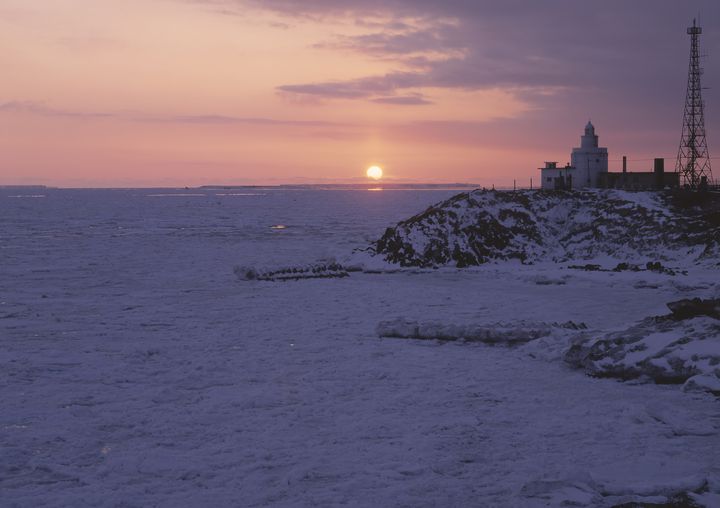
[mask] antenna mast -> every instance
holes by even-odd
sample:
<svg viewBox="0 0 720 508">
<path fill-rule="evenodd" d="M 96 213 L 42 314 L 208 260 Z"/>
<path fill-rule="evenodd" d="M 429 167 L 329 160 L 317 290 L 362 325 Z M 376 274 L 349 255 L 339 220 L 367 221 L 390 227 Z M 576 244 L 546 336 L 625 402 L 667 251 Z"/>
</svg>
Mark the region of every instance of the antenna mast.
<svg viewBox="0 0 720 508">
<path fill-rule="evenodd" d="M 676 165 L 676 172 L 681 173 L 682 184 L 686 187 L 692 189 L 703 188 L 712 183 L 712 173 L 706 139 L 704 119 L 704 106 L 701 94 L 701 76 L 703 71 L 700 65 L 698 36 L 702 33 L 702 28 L 696 25 L 697 20 L 693 19 L 693 26 L 687 29 L 687 34 L 691 36 L 691 50 L 686 99 L 684 109 L 682 135 Z"/>
</svg>

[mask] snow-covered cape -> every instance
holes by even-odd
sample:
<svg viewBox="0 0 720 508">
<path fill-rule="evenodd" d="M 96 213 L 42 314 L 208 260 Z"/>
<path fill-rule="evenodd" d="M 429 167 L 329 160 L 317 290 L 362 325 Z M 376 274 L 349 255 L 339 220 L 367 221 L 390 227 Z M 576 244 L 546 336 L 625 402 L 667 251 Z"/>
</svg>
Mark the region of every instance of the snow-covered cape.
<svg viewBox="0 0 720 508">
<path fill-rule="evenodd" d="M 375 246 L 376 252 L 386 260 L 403 266 L 432 267 L 447 265 L 461 267 L 478 265 L 495 260 L 519 259 L 523 262 L 583 260 L 606 256 L 625 261 L 679 260 L 697 262 L 717 263 L 720 241 L 720 196 L 705 195 L 700 205 L 683 203 L 683 198 L 668 193 L 650 192 L 630 192 L 613 190 L 573 192 L 505 191 L 476 190 L 457 195 L 387 229 Z"/>
</svg>

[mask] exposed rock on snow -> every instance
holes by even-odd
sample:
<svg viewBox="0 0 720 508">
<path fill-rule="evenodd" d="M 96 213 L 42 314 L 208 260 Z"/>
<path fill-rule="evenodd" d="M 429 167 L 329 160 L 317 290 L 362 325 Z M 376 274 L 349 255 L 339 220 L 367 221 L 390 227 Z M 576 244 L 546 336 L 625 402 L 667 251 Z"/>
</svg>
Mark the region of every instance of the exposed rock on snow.
<svg viewBox="0 0 720 508">
<path fill-rule="evenodd" d="M 720 308 L 718 300 L 702 300 L 698 298 L 668 303 L 672 313 L 666 316 L 646 318 L 625 330 L 608 334 L 604 337 L 591 339 L 578 338 L 566 353 L 565 360 L 572 365 L 582 368 L 590 375 L 601 377 L 613 377 L 627 380 L 646 376 L 658 383 L 686 383 L 685 390 L 698 390 L 706 388 L 710 391 L 720 390 Z"/>
<path fill-rule="evenodd" d="M 648 261 L 643 268 L 638 264 L 623 262 L 618 263 L 613 269 L 605 268 L 598 264 L 570 265 L 566 268 L 586 271 L 613 272 L 623 272 L 627 271 L 636 272 L 647 271 L 670 275 L 676 275 L 678 271 L 666 267 L 658 261 Z M 679 271 L 682 275 L 687 275 L 687 271 Z"/>
<path fill-rule="evenodd" d="M 611 256 L 618 259 L 651 261 L 645 266 L 647 270 L 666 271 L 657 260 L 688 259 L 711 259 L 720 249 L 720 221 L 717 220 L 720 198 L 712 197 L 701 208 L 685 206 L 672 196 L 659 193 L 618 191 L 614 190 L 577 192 L 497 191 L 476 190 L 458 195 L 388 229 L 376 243 L 376 252 L 390 262 L 406 266 L 429 267 L 452 265 L 463 267 L 482 264 L 492 260 L 516 259 L 526 262 L 545 260 L 560 261 L 590 259 L 599 256 Z"/>
<path fill-rule="evenodd" d="M 720 299 L 708 299 L 704 300 L 699 298 L 685 299 L 668 303 L 667 306 L 671 310 L 673 318 L 679 320 L 700 316 L 709 316 L 720 320 Z"/>
<path fill-rule="evenodd" d="M 332 262 L 307 266 L 266 269 L 251 267 L 236 266 L 233 271 L 240 280 L 279 281 L 287 281 L 304 279 L 337 278 L 347 277 L 349 274 L 347 269 L 338 263 Z"/>
<path fill-rule="evenodd" d="M 377 332 L 380 337 L 421 339 L 434 339 L 450 341 L 461 340 L 468 342 L 502 343 L 507 344 L 520 344 L 551 335 L 556 330 L 582 330 L 587 328 L 583 323 L 577 324 L 571 321 L 560 324 L 556 323 L 530 322 L 521 321 L 509 323 L 465 324 L 456 325 L 437 322 L 420 322 L 399 318 L 394 320 L 381 322 L 377 328 Z"/>
<path fill-rule="evenodd" d="M 529 281 L 533 282 L 538 285 L 565 285 L 570 276 L 556 277 L 544 275 L 536 275 L 528 278 Z"/>
</svg>

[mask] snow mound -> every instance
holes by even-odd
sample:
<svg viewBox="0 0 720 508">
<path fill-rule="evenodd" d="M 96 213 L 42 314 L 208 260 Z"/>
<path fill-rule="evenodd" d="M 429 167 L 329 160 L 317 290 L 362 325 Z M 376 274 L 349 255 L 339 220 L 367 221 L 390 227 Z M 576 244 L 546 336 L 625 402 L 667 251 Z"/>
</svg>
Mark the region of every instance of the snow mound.
<svg viewBox="0 0 720 508">
<path fill-rule="evenodd" d="M 720 198 L 712 194 L 702 206 L 689 206 L 672 195 L 654 192 L 630 192 L 611 190 L 574 192 L 504 191 L 477 190 L 458 195 L 388 229 L 375 245 L 376 253 L 389 262 L 403 266 L 430 267 L 453 265 L 460 267 L 478 265 L 494 260 L 518 259 L 522 262 L 584 260 L 610 256 L 615 259 L 657 263 L 657 259 L 717 262 L 715 256 L 720 250 Z"/>
<path fill-rule="evenodd" d="M 523 497 L 536 502 L 527 504 L 527 506 L 598 506 L 602 501 L 602 496 L 599 492 L 599 487 L 590 475 L 586 473 L 579 473 L 572 477 L 563 479 L 538 480 L 530 481 L 523 486 L 520 493 Z"/>
<path fill-rule="evenodd" d="M 708 392 L 720 397 L 720 377 L 713 375 L 697 375 L 688 379 L 683 386 L 683 391 L 690 392 Z"/>
<path fill-rule="evenodd" d="M 577 473 L 575 476 L 563 479 L 534 480 L 522 486 L 521 495 L 528 501 L 523 505 L 529 507 L 554 506 L 630 507 L 641 506 L 661 506 L 669 508 L 688 508 L 709 506 L 706 502 L 717 497 L 712 491 L 708 479 L 703 477 L 690 477 L 676 479 L 668 484 L 654 483 L 631 485 L 621 488 L 598 484 L 588 473 Z"/>
<path fill-rule="evenodd" d="M 685 390 L 690 391 L 706 388 L 710 391 L 718 390 L 720 371 L 720 300 L 703 300 L 695 299 L 668 303 L 672 313 L 665 316 L 647 318 L 624 330 L 610 333 L 601 338 L 588 339 L 583 337 L 576 339 L 565 355 L 565 361 L 584 370 L 590 375 L 600 377 L 612 377 L 622 379 L 648 378 L 658 383 L 686 383 Z"/>
<path fill-rule="evenodd" d="M 577 324 L 571 321 L 564 323 L 529 322 L 523 321 L 507 323 L 472 324 L 449 324 L 431 321 L 421 322 L 400 318 L 393 320 L 380 322 L 377 328 L 378 337 L 441 340 L 451 341 L 460 340 L 467 342 L 477 342 L 511 344 L 521 344 L 552 335 L 556 330 L 574 331 L 587 329 L 584 323 Z"/>
</svg>

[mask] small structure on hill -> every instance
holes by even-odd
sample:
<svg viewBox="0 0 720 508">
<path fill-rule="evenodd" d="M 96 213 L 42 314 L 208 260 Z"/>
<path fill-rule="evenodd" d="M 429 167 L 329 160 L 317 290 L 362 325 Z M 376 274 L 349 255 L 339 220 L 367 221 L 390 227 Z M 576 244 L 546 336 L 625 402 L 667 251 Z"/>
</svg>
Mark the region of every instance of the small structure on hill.
<svg viewBox="0 0 720 508">
<path fill-rule="evenodd" d="M 573 148 L 571 155 L 571 162 L 563 167 L 559 167 L 557 162 L 546 162 L 544 167 L 540 168 L 541 172 L 541 188 L 545 190 L 568 190 L 588 188 L 608 188 L 634 190 L 655 190 L 679 187 L 679 173 L 673 172 L 665 172 L 664 158 L 655 158 L 652 171 L 629 172 L 627 168 L 627 157 L 623 156 L 623 163 L 622 172 L 608 172 L 608 149 L 599 145 L 593 124 L 588 122 L 579 148 Z"/>
<path fill-rule="evenodd" d="M 639 172 L 635 171 L 627 172 L 627 157 L 623 156 L 623 167 L 622 172 L 607 172 L 600 176 L 597 187 L 606 188 L 632 190 L 659 190 L 667 188 L 678 188 L 680 183 L 680 174 L 676 172 L 665 172 L 665 158 L 655 158 L 652 171 Z"/>
<path fill-rule="evenodd" d="M 558 167 L 556 161 L 546 161 L 544 168 L 539 168 L 541 171 L 541 188 L 545 190 L 556 190 L 573 189 L 573 177 L 575 173 L 575 168 L 567 164 L 563 167 Z"/>
</svg>

